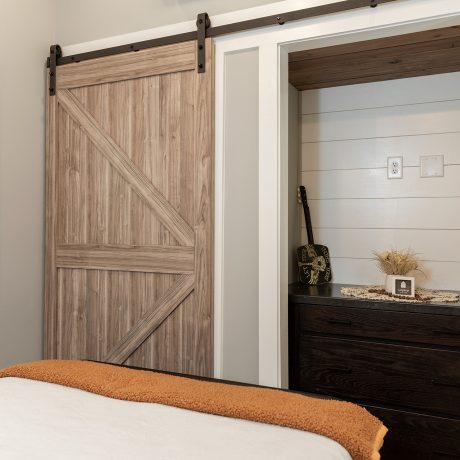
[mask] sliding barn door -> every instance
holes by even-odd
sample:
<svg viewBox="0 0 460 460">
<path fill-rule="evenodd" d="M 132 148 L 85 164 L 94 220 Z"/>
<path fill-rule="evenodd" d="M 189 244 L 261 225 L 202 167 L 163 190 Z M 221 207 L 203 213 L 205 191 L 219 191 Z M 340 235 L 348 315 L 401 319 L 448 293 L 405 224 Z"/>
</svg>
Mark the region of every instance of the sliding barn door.
<svg viewBox="0 0 460 460">
<path fill-rule="evenodd" d="M 212 372 L 212 337 L 213 157 L 212 42 L 207 41 L 206 73 L 196 73 L 196 41 L 64 65 L 57 68 L 57 94 L 48 99 L 47 181 L 46 223 L 47 227 L 46 270 L 45 353 L 47 358 L 72 359 L 90 359 L 209 376 Z"/>
</svg>

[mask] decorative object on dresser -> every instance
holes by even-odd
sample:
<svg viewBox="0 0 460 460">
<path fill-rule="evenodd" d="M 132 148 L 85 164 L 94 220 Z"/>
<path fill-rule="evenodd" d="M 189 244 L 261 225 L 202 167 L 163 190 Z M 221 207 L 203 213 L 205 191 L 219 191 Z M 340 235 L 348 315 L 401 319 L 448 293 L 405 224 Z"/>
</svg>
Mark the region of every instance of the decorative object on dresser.
<svg viewBox="0 0 460 460">
<path fill-rule="evenodd" d="M 386 274 L 385 292 L 395 296 L 410 297 L 415 297 L 415 277 L 406 276 L 413 271 L 419 271 L 423 273 L 420 268 L 420 262 L 416 254 L 411 250 L 406 250 L 397 250 L 385 251 L 380 253 L 374 252 L 380 271 Z"/>
<path fill-rule="evenodd" d="M 347 400 L 360 404 L 382 420 L 389 429 L 382 451 L 382 460 L 460 458 L 460 303 L 413 303 L 352 298 L 341 295 L 342 285 L 330 284 L 316 287 L 293 283 L 289 290 L 289 389 Z"/>
<path fill-rule="evenodd" d="M 309 285 L 317 285 L 330 282 L 332 278 L 332 273 L 331 269 L 329 251 L 327 246 L 315 244 L 314 241 L 311 219 L 306 190 L 304 186 L 299 186 L 298 193 L 299 201 L 303 206 L 308 241 L 306 245 L 302 246 L 297 249 L 297 257 L 299 273 L 299 279 L 301 283 Z"/>
<path fill-rule="evenodd" d="M 417 270 L 421 272 L 420 267 L 420 262 L 416 254 L 409 249 L 401 251 L 397 250 L 379 252 L 373 252 L 378 263 L 379 270 L 386 274 L 385 289 L 386 292 L 395 296 L 408 297 L 415 297 L 415 277 L 406 275 Z"/>
<path fill-rule="evenodd" d="M 414 303 L 455 303 L 459 301 L 459 294 L 456 292 L 417 288 L 414 297 L 410 297 L 396 296 L 390 293 L 387 293 L 383 286 L 345 286 L 341 288 L 341 294 L 348 296 L 364 299 L 373 300 L 381 300 Z"/>
</svg>

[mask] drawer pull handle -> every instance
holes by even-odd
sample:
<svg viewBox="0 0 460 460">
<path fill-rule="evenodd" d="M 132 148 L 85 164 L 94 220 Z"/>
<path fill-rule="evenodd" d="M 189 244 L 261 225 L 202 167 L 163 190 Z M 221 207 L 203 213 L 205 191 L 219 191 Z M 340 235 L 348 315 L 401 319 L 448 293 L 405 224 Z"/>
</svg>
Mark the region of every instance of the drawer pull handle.
<svg viewBox="0 0 460 460">
<path fill-rule="evenodd" d="M 348 367 L 332 367 L 328 369 L 330 370 L 328 371 L 338 372 L 346 374 L 350 374 L 352 373 L 352 369 Z"/>
<path fill-rule="evenodd" d="M 433 385 L 446 387 L 455 388 L 460 388 L 460 384 L 455 382 L 444 382 L 437 379 L 433 379 L 432 382 Z"/>
<path fill-rule="evenodd" d="M 435 330 L 434 329 L 433 334 L 437 335 L 446 336 L 460 337 L 460 332 L 452 331 Z"/>
<path fill-rule="evenodd" d="M 337 325 L 347 325 L 351 326 L 352 324 L 353 323 L 349 320 L 330 319 L 329 319 L 325 320 L 330 324 Z"/>
</svg>

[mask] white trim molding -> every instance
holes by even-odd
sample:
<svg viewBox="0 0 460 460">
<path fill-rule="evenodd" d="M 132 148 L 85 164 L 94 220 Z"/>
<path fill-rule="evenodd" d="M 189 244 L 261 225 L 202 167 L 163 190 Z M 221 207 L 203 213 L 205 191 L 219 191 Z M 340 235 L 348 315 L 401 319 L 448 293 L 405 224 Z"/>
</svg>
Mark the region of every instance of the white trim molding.
<svg viewBox="0 0 460 460">
<path fill-rule="evenodd" d="M 272 364 L 280 362 L 278 342 L 279 327 L 278 305 L 267 315 L 265 306 L 273 306 L 280 297 L 279 262 L 280 247 L 279 228 L 279 170 L 279 156 L 278 109 L 279 105 L 278 94 L 279 83 L 278 72 L 279 67 L 278 54 L 278 48 L 266 43 L 259 46 L 259 384 L 270 386 L 279 386 L 279 369 Z M 274 340 L 265 340 L 275 332 Z M 270 69 L 267 73 L 260 71 L 260 69 Z"/>
</svg>

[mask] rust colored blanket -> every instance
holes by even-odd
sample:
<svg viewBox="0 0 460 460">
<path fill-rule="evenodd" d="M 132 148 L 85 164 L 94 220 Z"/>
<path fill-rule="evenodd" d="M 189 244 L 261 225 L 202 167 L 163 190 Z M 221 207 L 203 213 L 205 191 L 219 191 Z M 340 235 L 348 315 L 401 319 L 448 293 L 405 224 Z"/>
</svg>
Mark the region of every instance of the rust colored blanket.
<svg viewBox="0 0 460 460">
<path fill-rule="evenodd" d="M 351 403 L 320 399 L 274 389 L 235 385 L 171 375 L 159 372 L 144 371 L 93 362 L 75 361 L 49 360 L 14 366 L 0 371 L 0 377 L 15 377 L 42 381 L 66 386 L 117 399 L 140 402 L 157 403 L 200 412 L 282 426 L 315 433 L 331 438 L 344 446 L 355 460 L 378 460 L 380 456 L 379 452 L 387 429 L 379 420 L 362 408 Z"/>
</svg>

